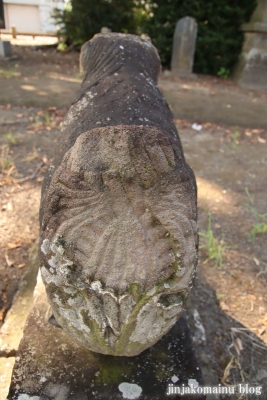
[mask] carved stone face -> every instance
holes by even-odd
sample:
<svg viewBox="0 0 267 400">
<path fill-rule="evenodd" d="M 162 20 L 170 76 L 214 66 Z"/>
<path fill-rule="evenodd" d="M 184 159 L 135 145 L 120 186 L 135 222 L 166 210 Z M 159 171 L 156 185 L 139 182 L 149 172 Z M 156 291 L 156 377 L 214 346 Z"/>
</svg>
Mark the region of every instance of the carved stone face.
<svg viewBox="0 0 267 400">
<path fill-rule="evenodd" d="M 46 194 L 42 224 L 40 254 L 42 275 L 54 314 L 60 325 L 79 343 L 94 351 L 106 354 L 133 356 L 151 346 L 171 328 L 183 311 L 186 298 L 191 287 L 197 260 L 196 190 L 193 173 L 184 160 L 178 137 L 154 126 L 117 125 L 92 129 L 78 136 L 56 169 Z"/>
</svg>

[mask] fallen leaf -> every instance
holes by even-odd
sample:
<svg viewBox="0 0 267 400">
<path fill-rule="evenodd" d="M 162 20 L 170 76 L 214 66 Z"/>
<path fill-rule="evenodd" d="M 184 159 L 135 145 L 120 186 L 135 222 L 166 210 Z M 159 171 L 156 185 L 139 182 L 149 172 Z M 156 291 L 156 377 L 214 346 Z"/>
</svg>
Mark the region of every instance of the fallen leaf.
<svg viewBox="0 0 267 400">
<path fill-rule="evenodd" d="M 259 315 L 264 315 L 265 313 L 265 308 L 261 306 L 259 308 Z"/>
<path fill-rule="evenodd" d="M 7 307 L 3 307 L 0 311 L 0 321 L 3 321 L 5 317 L 7 309 L 5 308 Z"/>
<path fill-rule="evenodd" d="M 36 180 L 37 184 L 38 183 L 44 182 L 43 181 L 44 178 L 42 177 L 38 177 Z"/>
<path fill-rule="evenodd" d="M 13 261 L 10 260 L 7 254 L 5 256 L 6 262 L 8 266 L 9 267 L 13 266 Z"/>
<path fill-rule="evenodd" d="M 25 267 L 26 263 L 22 263 L 18 265 L 17 264 L 17 268 L 20 268 L 18 269 Z"/>
<path fill-rule="evenodd" d="M 228 305 L 224 302 L 222 301 L 221 300 L 220 305 L 221 309 L 224 311 L 228 311 L 229 309 Z"/>
<path fill-rule="evenodd" d="M 255 257 L 254 256 L 253 260 L 258 267 L 260 263 L 259 260 Z"/>
<path fill-rule="evenodd" d="M 12 249 L 21 247 L 21 245 L 22 247 L 21 242 L 15 242 L 13 243 L 8 243 L 7 245 L 8 249 Z"/>
<path fill-rule="evenodd" d="M 258 333 L 259 331 L 259 335 L 261 335 L 266 331 L 266 327 L 262 327 L 264 328 L 259 329 Z"/>
<path fill-rule="evenodd" d="M 249 296 L 251 300 L 256 301 L 257 299 L 258 298 L 254 295 L 252 295 L 250 294 Z"/>
<path fill-rule="evenodd" d="M 14 207 L 13 209 L 13 205 L 12 202 L 8 202 L 10 203 L 7 203 L 7 210 L 9 211 L 13 211 Z"/>
<path fill-rule="evenodd" d="M 221 225 L 216 223 L 215 226 L 214 224 L 215 229 L 220 229 L 221 227 Z"/>
<path fill-rule="evenodd" d="M 15 165 L 12 165 L 9 169 L 7 173 L 7 177 L 8 177 L 12 174 L 13 170 L 17 167 Z"/>
</svg>

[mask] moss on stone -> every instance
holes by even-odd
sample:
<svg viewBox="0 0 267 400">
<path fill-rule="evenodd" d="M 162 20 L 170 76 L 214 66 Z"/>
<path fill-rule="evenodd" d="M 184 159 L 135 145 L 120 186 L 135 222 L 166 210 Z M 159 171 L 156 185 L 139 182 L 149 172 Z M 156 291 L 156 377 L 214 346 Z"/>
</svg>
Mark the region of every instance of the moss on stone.
<svg viewBox="0 0 267 400">
<path fill-rule="evenodd" d="M 101 368 L 95 380 L 95 383 L 100 384 L 116 384 L 120 383 L 122 379 L 126 374 L 130 372 L 130 369 L 127 370 L 125 365 L 121 366 L 117 364 L 115 363 L 117 362 L 109 362 L 111 363 L 106 363 L 101 365 Z"/>
</svg>

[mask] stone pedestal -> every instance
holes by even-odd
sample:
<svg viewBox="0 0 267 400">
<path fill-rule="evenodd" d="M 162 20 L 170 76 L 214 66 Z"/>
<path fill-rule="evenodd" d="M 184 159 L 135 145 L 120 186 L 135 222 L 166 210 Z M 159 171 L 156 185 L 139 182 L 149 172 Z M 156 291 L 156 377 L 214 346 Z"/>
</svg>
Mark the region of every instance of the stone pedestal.
<svg viewBox="0 0 267 400">
<path fill-rule="evenodd" d="M 10 57 L 12 54 L 12 50 L 11 45 L 9 41 L 4 41 L 0 40 L 0 57 L 5 57 L 3 58 Z"/>
<path fill-rule="evenodd" d="M 204 395 L 167 395 L 168 385 L 176 386 L 203 385 L 201 372 L 193 350 L 186 316 L 183 315 L 170 332 L 161 339 L 157 344 L 135 357 L 115 357 L 94 353 L 76 344 L 62 329 L 55 327 L 47 322 L 50 315 L 50 309 L 47 303 L 43 284 L 39 280 L 35 293 L 35 304 L 27 322 L 23 337 L 17 355 L 8 400 L 56 400 L 129 399 L 205 399 Z"/>
<path fill-rule="evenodd" d="M 239 61 L 234 72 L 234 79 L 242 86 L 258 89 L 262 88 L 267 89 L 267 0 L 259 0 L 258 5 L 249 23 L 243 25 L 241 28 L 244 32 L 245 38 L 241 55 L 240 56 Z"/>
<path fill-rule="evenodd" d="M 171 65 L 171 70 L 172 74 L 177 76 L 194 77 L 192 73 L 194 57 L 197 32 L 197 24 L 194 18 L 190 17 L 184 17 L 177 22 L 174 34 Z"/>
</svg>

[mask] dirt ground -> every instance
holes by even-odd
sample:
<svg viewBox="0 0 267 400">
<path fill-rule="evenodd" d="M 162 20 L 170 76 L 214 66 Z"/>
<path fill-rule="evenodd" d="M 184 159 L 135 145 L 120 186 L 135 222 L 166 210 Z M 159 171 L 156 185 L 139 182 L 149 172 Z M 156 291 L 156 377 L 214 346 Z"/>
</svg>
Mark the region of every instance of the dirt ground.
<svg viewBox="0 0 267 400">
<path fill-rule="evenodd" d="M 224 249 L 222 253 L 222 265 L 215 267 L 213 259 L 207 262 L 207 249 L 201 248 L 197 279 L 189 306 L 189 317 L 194 340 L 204 373 L 209 384 L 250 382 L 255 385 L 266 385 L 267 377 L 267 249 L 266 244 L 267 232 L 258 235 L 252 240 L 249 236 L 255 224 L 266 221 L 258 215 L 267 214 L 267 147 L 266 92 L 256 92 L 238 88 L 234 83 L 211 77 L 199 77 L 194 81 L 183 81 L 162 75 L 159 85 L 171 107 L 183 145 L 187 163 L 195 170 L 198 186 L 199 223 L 200 232 L 207 232 L 208 220 L 210 214 L 211 232 Z M 18 58 L 11 61 L 0 61 L 0 203 L 1 211 L 0 234 L 0 326 L 4 319 L 21 278 L 31 244 L 38 236 L 38 212 L 42 180 L 50 162 L 63 117 L 79 86 L 78 53 L 59 54 L 52 48 L 43 49 L 17 48 L 13 51 Z M 201 130 L 192 129 L 192 123 L 201 124 Z M 258 398 L 267 399 L 267 386 L 264 394 Z M 205 246 L 205 240 L 202 236 L 200 244 Z M 193 110 L 193 104 L 199 112 Z M 238 100 L 242 106 L 237 107 Z"/>
</svg>

